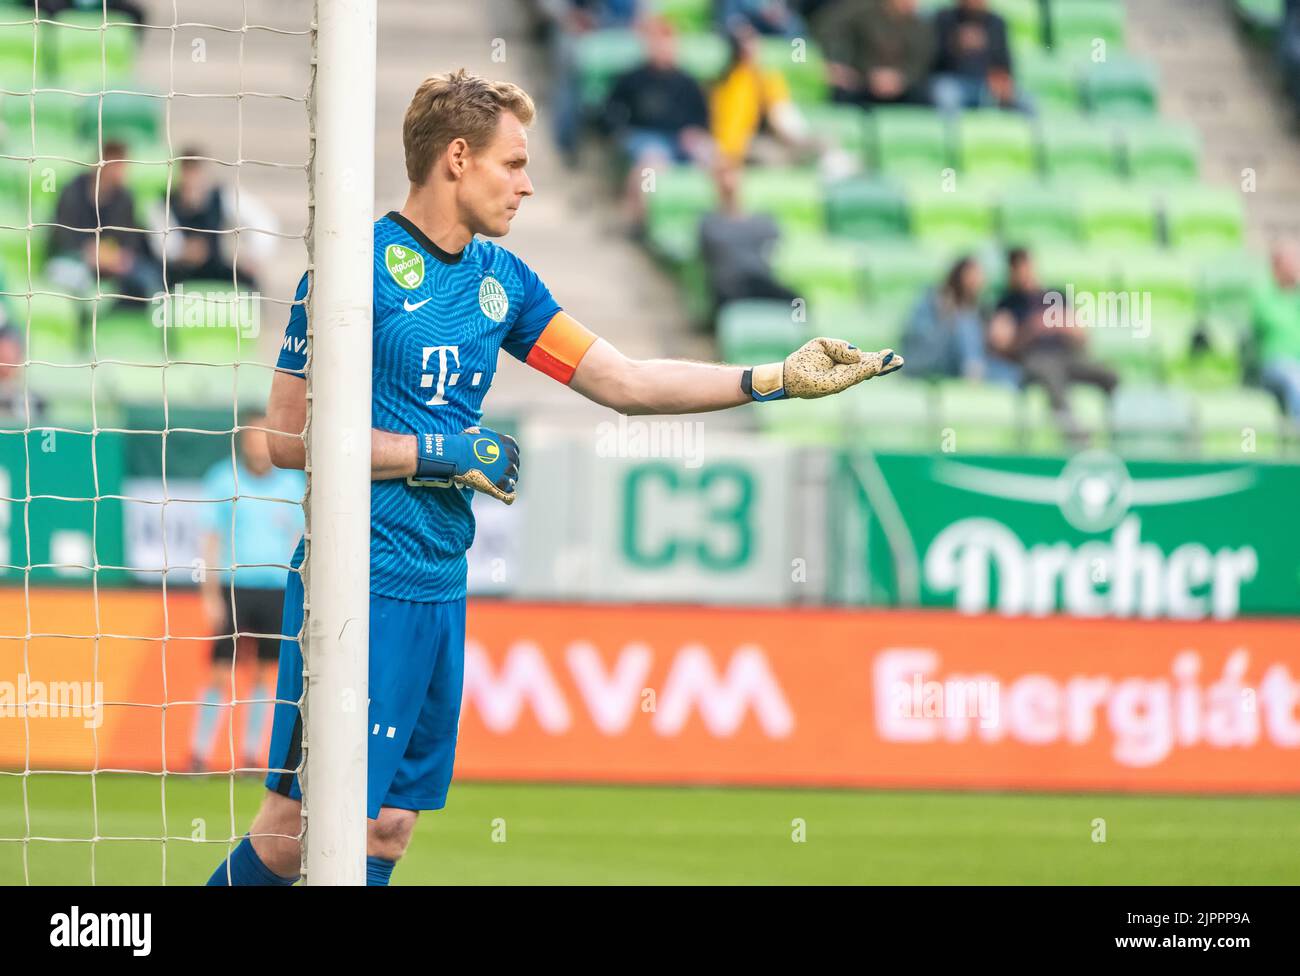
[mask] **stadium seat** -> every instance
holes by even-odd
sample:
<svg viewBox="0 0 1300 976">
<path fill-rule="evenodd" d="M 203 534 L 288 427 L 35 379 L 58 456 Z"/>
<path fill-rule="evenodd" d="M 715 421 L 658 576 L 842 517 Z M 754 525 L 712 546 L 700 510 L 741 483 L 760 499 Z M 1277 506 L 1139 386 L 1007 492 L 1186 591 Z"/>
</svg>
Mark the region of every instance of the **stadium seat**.
<svg viewBox="0 0 1300 976">
<path fill-rule="evenodd" d="M 1079 201 L 1080 226 L 1085 240 L 1094 247 L 1135 246 L 1152 246 L 1158 243 L 1157 210 L 1148 191 L 1117 186 L 1107 187 L 1093 186 L 1080 194 Z"/>
<path fill-rule="evenodd" d="M 758 420 L 764 435 L 798 447 L 850 447 L 853 437 L 853 428 L 846 409 L 845 394 L 814 399 L 792 399 L 772 405 L 773 409 L 757 410 Z"/>
<path fill-rule="evenodd" d="M 712 25 L 713 4 L 709 0 L 648 0 L 646 12 L 663 18 L 670 23 L 678 30 L 684 32 L 696 32 L 709 30 Z"/>
<path fill-rule="evenodd" d="M 729 55 L 728 43 L 722 35 L 711 33 L 681 34 L 677 40 L 677 55 L 679 66 L 703 85 L 707 86 L 717 80 L 726 66 Z"/>
<path fill-rule="evenodd" d="M 862 109 L 856 106 L 826 103 L 803 105 L 801 110 L 811 132 L 864 162 L 869 162 L 870 138 L 869 124 L 870 116 Z"/>
<path fill-rule="evenodd" d="M 946 126 L 942 116 L 934 110 L 902 107 L 878 107 L 871 113 L 875 166 L 879 172 L 905 178 L 928 177 L 932 175 L 937 180 L 941 171 L 951 164 Z"/>
<path fill-rule="evenodd" d="M 1006 21 L 1009 41 L 1017 45 L 1026 46 L 1041 46 L 1044 42 L 1044 33 L 1042 21 L 1042 9 L 1038 0 L 990 0 L 990 9 L 998 14 Z"/>
<path fill-rule="evenodd" d="M 12 154 L 25 154 L 32 143 L 33 114 L 38 143 L 43 135 L 52 134 L 65 140 L 82 136 L 82 121 L 87 103 L 95 100 L 57 91 L 42 91 L 35 94 L 11 94 L 0 96 L 0 116 L 5 128 L 5 151 Z"/>
<path fill-rule="evenodd" d="M 120 19 L 110 10 L 107 25 L 102 12 L 70 12 L 61 13 L 54 24 L 48 24 L 55 58 L 59 86 L 79 91 L 94 92 L 132 78 L 135 72 L 136 50 L 135 26 Z M 41 43 L 45 43 L 46 35 L 43 30 Z"/>
<path fill-rule="evenodd" d="M 1053 412 L 1046 392 L 1040 385 L 1028 385 L 1021 393 L 1019 406 L 1021 449 L 1041 453 L 1065 453 L 1079 447 L 1068 442 L 1060 421 Z M 1067 398 L 1070 412 L 1077 429 L 1087 437 L 1089 446 L 1094 448 L 1105 447 L 1110 437 L 1110 400 L 1100 388 L 1084 384 L 1074 384 L 1069 387 Z"/>
<path fill-rule="evenodd" d="M 999 208 L 999 230 L 1002 240 L 1009 245 L 1037 246 L 1074 243 L 1080 240 L 1077 208 L 1074 194 L 1052 185 L 1029 184 L 1010 187 L 1003 193 Z"/>
<path fill-rule="evenodd" d="M 1126 117 L 1155 115 L 1158 110 L 1158 78 L 1154 66 L 1147 62 L 1122 58 L 1113 58 L 1103 62 L 1089 64 L 1084 70 L 1082 88 L 1085 102 L 1095 114 Z"/>
<path fill-rule="evenodd" d="M 807 324 L 794 321 L 791 304 L 778 300 L 731 301 L 720 310 L 717 323 L 719 347 L 724 360 L 733 363 L 759 363 L 780 361 L 809 338 Z"/>
<path fill-rule="evenodd" d="M 834 234 L 864 240 L 905 237 L 909 230 L 906 199 L 902 190 L 890 182 L 865 178 L 859 178 L 832 184 L 826 188 L 826 217 L 828 229 Z"/>
<path fill-rule="evenodd" d="M 49 231 L 42 227 L 35 227 L 29 230 L 24 201 L 7 201 L 0 215 L 0 267 L 3 271 L 7 291 L 26 291 L 33 276 L 38 276 L 44 264 Z"/>
<path fill-rule="evenodd" d="M 863 275 L 864 289 L 867 300 L 877 308 L 879 314 L 901 316 L 908 313 L 925 290 L 937 284 L 947 269 L 945 265 L 947 258 L 944 250 L 915 245 L 910 246 L 881 243 L 867 246 Z"/>
<path fill-rule="evenodd" d="M 1131 456 L 1184 456 L 1195 451 L 1197 445 L 1195 408 L 1190 395 L 1185 391 L 1167 388 L 1121 386 L 1114 395 L 1111 412 L 1114 448 L 1120 453 Z"/>
<path fill-rule="evenodd" d="M 96 361 L 109 360 L 148 364 L 159 364 L 163 363 L 163 330 L 156 327 L 146 311 L 129 311 L 101 310 L 90 328 L 89 347 Z"/>
<path fill-rule="evenodd" d="M 1127 250 L 1118 255 L 1121 289 L 1150 296 L 1151 314 L 1154 321 L 1160 323 L 1170 319 L 1186 321 L 1194 316 L 1197 306 L 1197 277 L 1195 265 L 1184 256 L 1161 251 Z"/>
<path fill-rule="evenodd" d="M 13 313 L 20 323 L 29 323 L 31 344 L 28 353 L 28 358 L 62 363 L 89 362 L 88 356 L 81 347 L 81 306 L 76 300 L 53 292 L 57 290 L 53 285 L 38 281 L 34 288 L 40 292 L 27 296 L 9 297 Z"/>
<path fill-rule="evenodd" d="M 34 13 L 29 9 L 21 12 L 22 16 L 30 19 L 30 23 L 16 23 L 18 16 L 6 17 L 10 22 L 0 27 L 0 86 L 10 91 L 27 92 L 32 91 L 34 79 L 38 87 L 44 82 L 44 63 L 38 68 L 36 61 L 37 46 Z"/>
<path fill-rule="evenodd" d="M 1244 320 L 1248 313 L 1255 291 L 1268 277 L 1267 268 L 1262 260 L 1247 252 L 1235 249 L 1227 252 L 1210 254 L 1197 258 L 1199 309 L 1208 315 Z"/>
<path fill-rule="evenodd" d="M 940 449 L 965 453 L 972 451 L 1016 451 L 1020 445 L 1020 393 L 1007 386 L 977 383 L 966 380 L 943 380 L 936 384 L 939 434 L 942 439 L 951 430 L 953 438 L 950 448 L 947 442 L 941 443 Z"/>
<path fill-rule="evenodd" d="M 1186 124 L 1148 118 L 1139 123 L 1124 124 L 1119 130 L 1121 144 L 1123 145 L 1127 171 L 1131 179 L 1143 182 L 1164 184 L 1183 182 L 1194 182 L 1199 178 L 1201 151 L 1200 135 L 1194 127 Z"/>
<path fill-rule="evenodd" d="M 700 168 L 691 166 L 664 167 L 656 171 L 652 192 L 647 195 L 647 231 L 652 237 L 672 227 L 673 231 L 684 227 L 694 236 L 700 217 L 714 209 L 717 202 L 716 188 L 710 175 Z"/>
<path fill-rule="evenodd" d="M 811 303 L 813 294 L 820 300 L 828 300 L 846 304 L 859 300 L 863 261 L 860 245 L 855 242 L 819 235 L 785 235 L 778 244 L 773 257 L 773 268 L 776 278 Z"/>
<path fill-rule="evenodd" d="M 767 68 L 780 72 L 786 82 L 793 100 L 806 107 L 818 106 L 827 100 L 826 64 L 820 50 L 810 38 L 803 37 L 793 40 L 781 37 L 766 37 L 760 41 L 760 63 Z M 801 48 L 796 49 L 795 43 L 802 44 Z"/>
<path fill-rule="evenodd" d="M 888 309 L 867 303 L 837 304 L 829 302 L 811 306 L 809 334 L 814 336 L 821 335 L 843 338 L 862 349 L 875 350 L 890 348 L 901 351 L 902 323 L 901 318 Z"/>
<path fill-rule="evenodd" d="M 1039 135 L 1043 169 L 1048 178 L 1071 184 L 1085 182 L 1112 182 L 1120 176 L 1119 158 L 1113 133 L 1109 128 L 1086 116 L 1066 115 L 1045 115 L 1040 122 Z"/>
<path fill-rule="evenodd" d="M 247 314 L 248 293 L 239 294 L 232 289 L 229 281 L 194 281 L 184 282 L 183 289 L 173 289 L 174 303 L 168 320 L 172 328 L 166 339 L 168 355 L 171 360 L 182 359 L 196 362 L 221 364 L 257 359 L 256 340 L 248 335 Z"/>
<path fill-rule="evenodd" d="M 1164 194 L 1164 211 L 1167 240 L 1171 247 L 1187 250 L 1231 249 L 1240 247 L 1244 239 L 1244 209 L 1240 195 L 1237 191 L 1201 186 L 1171 189 Z"/>
<path fill-rule="evenodd" d="M 1094 58 L 1098 49 L 1096 45 L 1098 41 L 1104 42 L 1103 54 L 1107 58 L 1125 47 L 1124 10 L 1119 0 L 1055 0 L 1050 6 L 1050 32 L 1052 47 L 1058 54 L 1081 60 Z"/>
<path fill-rule="evenodd" d="M 906 377 L 901 372 L 885 381 L 872 381 L 858 385 L 830 399 L 842 401 L 847 429 L 845 440 L 849 446 L 882 449 L 890 448 L 936 450 L 941 448 L 934 391 L 930 383 Z"/>
<path fill-rule="evenodd" d="M 1071 285 L 1076 290 L 1087 290 L 1097 292 L 1115 290 L 1119 281 L 1117 263 L 1113 250 L 1107 249 L 1097 249 L 1093 250 L 1059 246 L 1044 247 L 1033 253 L 1036 268 L 1044 289 L 1062 290 Z"/>
<path fill-rule="evenodd" d="M 1284 21 L 1286 0 L 1231 0 L 1234 11 L 1243 26 L 1260 35 L 1271 38 L 1276 36 Z"/>
<path fill-rule="evenodd" d="M 1278 452 L 1281 438 L 1283 417 L 1276 399 L 1271 393 L 1255 388 L 1239 387 L 1234 389 L 1212 390 L 1197 390 L 1193 394 L 1201 448 L 1204 454 L 1231 457 L 1238 460 L 1251 457 L 1251 447 L 1257 455 L 1271 456 Z"/>
<path fill-rule="evenodd" d="M 1019 114 L 992 110 L 966 112 L 961 117 L 957 127 L 958 160 L 963 176 L 984 179 L 1002 179 L 1028 176 L 1037 172 L 1038 166 L 1034 135 L 1029 122 Z"/>
<path fill-rule="evenodd" d="M 1040 49 L 1021 54 L 1017 53 L 1015 61 L 1015 75 L 1017 85 L 1030 96 L 1037 111 L 1045 113 L 1062 113 L 1077 112 L 1081 106 L 1078 69 L 1074 63 Z"/>
<path fill-rule="evenodd" d="M 640 64 L 644 57 L 644 49 L 640 38 L 633 30 L 607 29 L 587 32 L 576 39 L 575 64 L 581 103 L 590 109 L 602 104 L 608 95 L 615 77 Z"/>
<path fill-rule="evenodd" d="M 825 210 L 821 185 L 815 170 L 789 167 L 752 167 L 745 170 L 740 180 L 740 194 L 743 208 L 750 212 L 771 214 L 785 231 L 811 233 L 823 231 L 825 222 Z"/>
<path fill-rule="evenodd" d="M 165 98 L 138 92 L 107 92 L 100 98 L 81 98 L 80 131 L 82 137 L 92 142 L 98 139 L 101 123 L 104 140 L 119 139 L 125 141 L 131 149 L 131 158 L 145 158 L 138 155 L 135 149 L 137 143 L 157 143 L 162 132 Z"/>
<path fill-rule="evenodd" d="M 934 185 L 916 186 L 908 188 L 907 195 L 912 232 L 919 240 L 933 244 L 947 244 L 955 246 L 969 246 L 993 236 L 996 225 L 992 193 L 983 187 L 961 179 L 951 192 Z"/>
</svg>

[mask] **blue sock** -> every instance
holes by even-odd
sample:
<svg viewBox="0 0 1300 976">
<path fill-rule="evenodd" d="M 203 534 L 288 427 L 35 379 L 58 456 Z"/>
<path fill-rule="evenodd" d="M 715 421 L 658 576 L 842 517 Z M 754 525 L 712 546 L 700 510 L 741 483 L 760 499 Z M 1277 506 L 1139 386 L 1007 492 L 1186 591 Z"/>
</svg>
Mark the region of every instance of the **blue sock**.
<svg viewBox="0 0 1300 976">
<path fill-rule="evenodd" d="M 277 875 L 264 864 L 255 851 L 246 834 L 227 860 L 221 863 L 207 883 L 208 886 L 290 886 L 297 881 L 299 877 L 284 878 Z M 229 865 L 229 879 L 227 875 L 227 865 Z"/>
<path fill-rule="evenodd" d="M 368 856 L 366 860 L 367 866 L 367 886 L 388 886 L 391 875 L 396 862 L 375 856 Z"/>
<path fill-rule="evenodd" d="M 268 702 L 255 699 L 270 699 L 274 696 L 263 685 L 259 685 L 252 694 L 253 701 L 245 704 L 246 709 L 244 739 L 244 756 L 247 765 L 255 765 L 266 757 L 261 749 L 261 745 L 266 719 L 270 712 Z"/>
<path fill-rule="evenodd" d="M 193 738 L 192 751 L 194 762 L 205 764 L 213 748 L 212 739 L 218 723 L 225 710 L 221 707 L 224 703 L 224 699 L 215 687 L 208 688 L 204 691 Z"/>
</svg>

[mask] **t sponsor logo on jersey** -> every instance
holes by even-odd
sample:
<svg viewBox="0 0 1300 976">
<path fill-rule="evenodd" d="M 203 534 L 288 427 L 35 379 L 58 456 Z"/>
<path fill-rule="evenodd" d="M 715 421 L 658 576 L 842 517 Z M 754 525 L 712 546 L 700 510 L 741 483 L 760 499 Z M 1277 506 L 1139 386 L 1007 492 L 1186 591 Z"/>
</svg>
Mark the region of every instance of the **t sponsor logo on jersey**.
<svg viewBox="0 0 1300 976">
<path fill-rule="evenodd" d="M 479 290 L 479 303 L 481 311 L 491 320 L 499 323 L 505 319 L 509 306 L 509 300 L 504 288 L 495 277 L 488 275 L 482 280 Z"/>
<path fill-rule="evenodd" d="M 422 283 L 424 276 L 424 259 L 418 252 L 397 244 L 390 244 L 385 250 L 385 262 L 387 270 L 399 286 L 408 290 L 416 288 Z"/>
</svg>

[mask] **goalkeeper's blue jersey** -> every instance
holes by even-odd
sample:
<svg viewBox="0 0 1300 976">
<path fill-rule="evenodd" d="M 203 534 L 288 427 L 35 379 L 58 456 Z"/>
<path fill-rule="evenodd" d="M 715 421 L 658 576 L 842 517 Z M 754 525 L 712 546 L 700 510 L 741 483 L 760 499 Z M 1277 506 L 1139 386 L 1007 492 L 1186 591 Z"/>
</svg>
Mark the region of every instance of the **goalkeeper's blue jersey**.
<svg viewBox="0 0 1300 976">
<path fill-rule="evenodd" d="M 375 223 L 372 395 L 372 426 L 398 433 L 457 433 L 480 422 L 482 403 L 494 377 L 499 348 L 524 361 L 543 330 L 560 308 L 538 276 L 521 259 L 492 242 L 475 237 L 458 255 L 443 251 L 402 215 L 392 211 Z M 463 598 L 466 590 L 466 552 L 475 537 L 470 488 L 410 487 L 403 478 L 371 483 L 371 592 L 388 597 L 421 602 L 443 602 Z M 303 375 L 307 352 L 305 307 L 298 303 L 291 313 L 277 367 Z M 300 302 L 308 292 L 305 274 L 295 296 Z M 316 389 L 315 397 L 329 396 L 329 390 Z"/>
</svg>

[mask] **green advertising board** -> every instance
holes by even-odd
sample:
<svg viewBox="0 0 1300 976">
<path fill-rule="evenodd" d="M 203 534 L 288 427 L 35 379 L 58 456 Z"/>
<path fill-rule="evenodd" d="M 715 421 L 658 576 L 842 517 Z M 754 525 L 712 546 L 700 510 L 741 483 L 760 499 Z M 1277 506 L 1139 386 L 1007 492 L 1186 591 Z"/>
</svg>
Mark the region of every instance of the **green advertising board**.
<svg viewBox="0 0 1300 976">
<path fill-rule="evenodd" d="M 1300 614 L 1300 465 L 1127 461 L 1103 451 L 1087 451 L 1069 458 L 844 453 L 833 470 L 831 510 L 851 514 L 851 530 L 837 526 L 831 533 L 830 597 L 845 602 L 956 608 L 964 612 L 1225 620 L 1243 614 Z"/>
<path fill-rule="evenodd" d="M 119 497 L 122 483 L 123 435 L 112 433 L 95 434 L 54 430 L 0 433 L 0 584 L 20 585 L 27 579 L 34 583 L 85 582 L 92 577 L 92 567 L 100 565 L 99 582 L 110 585 L 125 582 L 122 503 Z"/>
</svg>

